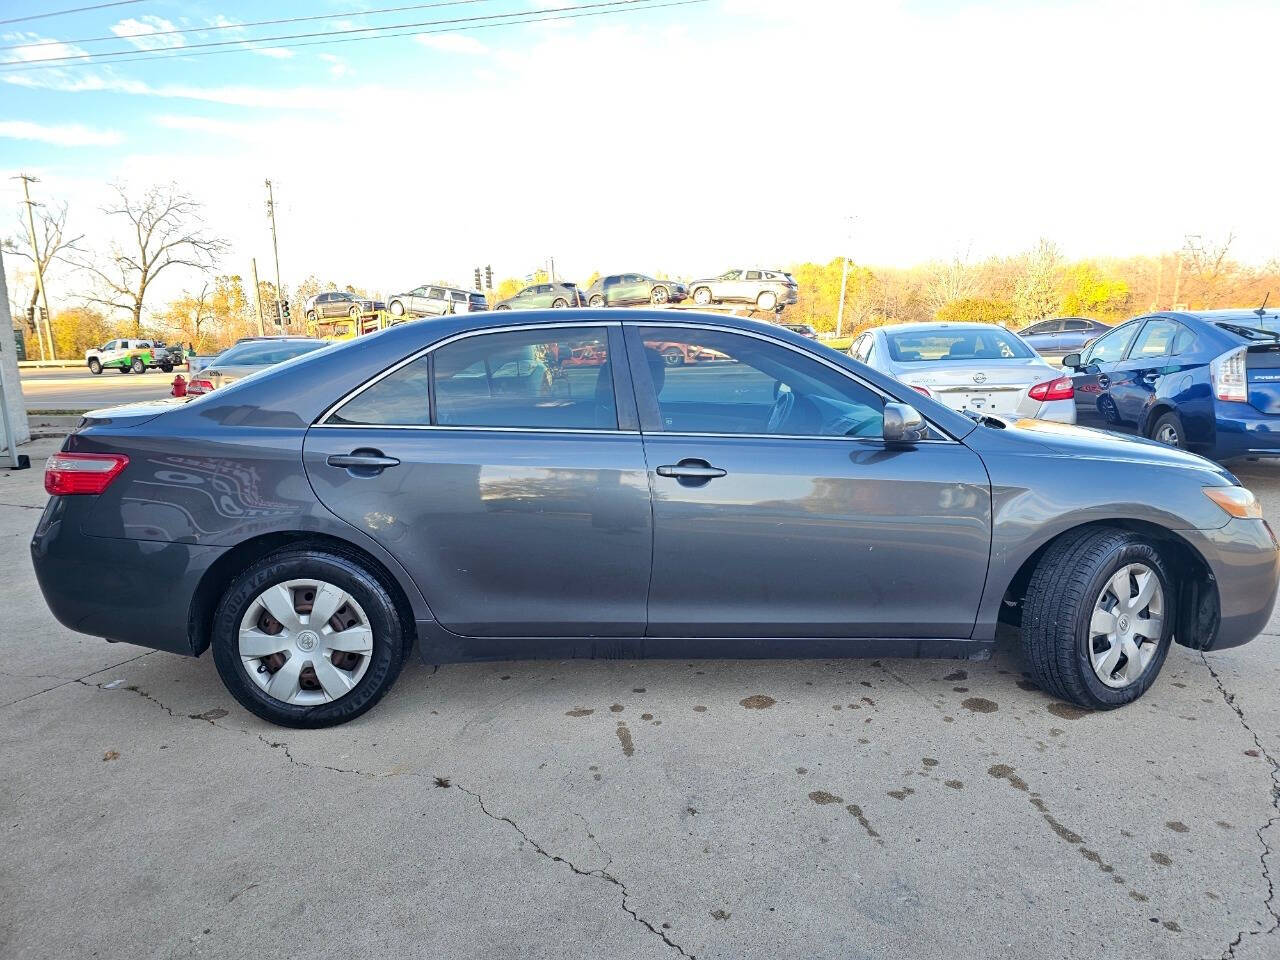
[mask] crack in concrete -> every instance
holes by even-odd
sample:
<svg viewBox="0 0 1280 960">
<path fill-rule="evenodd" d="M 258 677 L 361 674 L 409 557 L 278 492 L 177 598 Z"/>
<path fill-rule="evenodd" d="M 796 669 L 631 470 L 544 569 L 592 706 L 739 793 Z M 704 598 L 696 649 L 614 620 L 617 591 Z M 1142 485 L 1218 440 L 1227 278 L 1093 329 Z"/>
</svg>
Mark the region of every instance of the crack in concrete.
<svg viewBox="0 0 1280 960">
<path fill-rule="evenodd" d="M 59 683 L 0 705 L 1 708 L 17 704 L 71 684 L 77 683 L 87 686 L 102 686 L 102 684 L 90 684 L 84 682 L 90 677 L 96 676 L 142 658 L 152 655 L 159 651 L 151 650 L 115 664 L 104 667 L 78 678 L 63 678 L 56 675 L 38 675 L 26 678 L 35 679 L 39 678 L 60 679 Z M 5 674 L 9 676 L 17 678 L 23 676 L 17 674 Z"/>
<path fill-rule="evenodd" d="M 565 864 L 574 874 L 586 877 L 592 877 L 603 880 L 621 890 L 621 907 L 632 919 L 663 940 L 665 944 L 689 960 L 695 960 L 694 955 L 688 953 L 661 929 L 648 920 L 640 916 L 628 903 L 630 895 L 626 885 L 604 868 L 589 870 L 579 867 L 566 858 L 548 851 L 537 841 L 531 837 L 510 817 L 496 814 L 489 810 L 480 794 L 455 782 L 455 787 L 475 799 L 482 813 L 491 819 L 507 824 L 521 836 L 538 854 L 553 862 Z"/>
<path fill-rule="evenodd" d="M 1277 813 L 1255 831 L 1262 850 L 1260 861 L 1263 877 L 1267 885 L 1267 894 L 1262 904 L 1271 919 L 1271 926 L 1264 930 L 1240 931 L 1228 945 L 1222 956 L 1226 960 L 1235 956 L 1235 952 L 1246 936 L 1268 935 L 1280 928 L 1280 914 L 1275 901 L 1275 883 L 1271 874 L 1268 859 L 1273 851 L 1264 834 L 1280 820 L 1280 763 L 1272 756 L 1245 717 L 1243 709 L 1236 703 L 1235 695 L 1229 692 L 1221 677 L 1209 662 L 1205 654 L 1200 652 L 1201 659 L 1214 681 L 1226 705 L 1232 710 L 1241 726 L 1252 738 L 1259 752 L 1269 765 L 1272 783 L 1270 803 Z"/>
<path fill-rule="evenodd" d="M 41 506 L 0 502 L 0 507 L 9 507 L 43 511 L 45 507 Z"/>
</svg>

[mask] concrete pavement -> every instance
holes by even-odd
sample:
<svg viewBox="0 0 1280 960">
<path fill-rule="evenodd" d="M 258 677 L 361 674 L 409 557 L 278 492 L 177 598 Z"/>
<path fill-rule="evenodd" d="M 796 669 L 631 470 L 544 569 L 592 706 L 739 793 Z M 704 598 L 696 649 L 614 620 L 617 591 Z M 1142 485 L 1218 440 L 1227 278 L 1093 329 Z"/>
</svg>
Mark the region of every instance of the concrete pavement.
<svg viewBox="0 0 1280 960">
<path fill-rule="evenodd" d="M 45 499 L 36 469 L 0 480 L 0 588 L 9 603 L 0 625 L 0 830 L 0 955 L 7 957 L 877 957 L 1275 957 L 1280 949 L 1275 891 L 1280 743 L 1280 618 L 1252 645 L 1205 657 L 1175 646 L 1157 684 L 1139 704 L 1108 714 L 1084 714 L 1039 692 L 1024 678 L 1016 644 L 1007 641 L 989 664 L 927 661 L 693 662 L 584 661 L 408 667 L 390 695 L 369 715 L 343 728 L 310 732 L 273 728 L 243 711 L 222 688 L 212 664 L 79 637 L 53 622 L 40 599 L 25 547 Z M 1266 464 L 1240 471 L 1280 520 L 1280 469 Z M 57 446 L 48 440 L 29 445 L 34 464 Z"/>
</svg>

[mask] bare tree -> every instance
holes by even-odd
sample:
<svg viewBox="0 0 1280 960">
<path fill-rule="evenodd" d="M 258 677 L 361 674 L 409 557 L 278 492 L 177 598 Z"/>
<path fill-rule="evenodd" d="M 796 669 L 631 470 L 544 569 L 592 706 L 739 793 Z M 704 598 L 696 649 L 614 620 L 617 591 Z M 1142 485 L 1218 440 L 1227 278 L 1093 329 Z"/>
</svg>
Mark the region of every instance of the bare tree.
<svg viewBox="0 0 1280 960">
<path fill-rule="evenodd" d="M 0 243 L 6 252 L 28 261 L 42 273 L 47 288 L 50 271 L 55 262 L 72 263 L 71 255 L 84 253 L 78 244 L 84 235 L 68 238 L 65 230 L 68 208 L 65 202 L 54 208 L 39 206 L 34 212 L 37 234 L 38 253 L 32 248 L 31 239 L 25 216 L 19 216 L 18 228 L 13 238 L 7 238 Z M 24 324 L 32 336 L 39 337 L 34 321 L 34 308 L 38 299 L 38 287 L 33 283 L 27 296 L 25 306 L 22 312 Z"/>
<path fill-rule="evenodd" d="M 1218 305 L 1220 287 L 1225 279 L 1238 268 L 1229 258 L 1230 249 L 1235 239 L 1234 231 L 1229 233 L 1220 241 L 1197 234 L 1187 234 L 1181 257 L 1189 271 L 1193 297 L 1202 301 L 1203 306 L 1209 307 Z"/>
<path fill-rule="evenodd" d="M 925 291 L 926 300 L 934 313 L 949 303 L 973 296 L 977 289 L 977 278 L 968 258 L 968 251 L 963 255 L 957 254 L 948 262 L 931 264 Z"/>
<path fill-rule="evenodd" d="M 201 212 L 201 205 L 173 183 L 151 186 L 140 196 L 130 197 L 126 185 L 113 185 L 118 200 L 103 209 L 105 215 L 127 219 L 129 238 L 122 244 L 113 243 L 109 254 L 101 266 L 88 263 L 82 265 L 95 277 L 102 289 L 101 295 L 86 298 L 91 302 L 131 313 L 133 336 L 141 335 L 141 318 L 147 291 L 163 270 L 177 266 L 203 271 L 211 269 L 229 248 L 229 241 L 208 233 Z"/>
<path fill-rule="evenodd" d="M 1060 300 L 1057 290 L 1057 280 L 1064 259 L 1055 244 L 1042 236 L 1035 247 L 1019 256 L 1013 296 L 1016 318 L 1023 324 L 1036 322 L 1058 311 Z"/>
</svg>

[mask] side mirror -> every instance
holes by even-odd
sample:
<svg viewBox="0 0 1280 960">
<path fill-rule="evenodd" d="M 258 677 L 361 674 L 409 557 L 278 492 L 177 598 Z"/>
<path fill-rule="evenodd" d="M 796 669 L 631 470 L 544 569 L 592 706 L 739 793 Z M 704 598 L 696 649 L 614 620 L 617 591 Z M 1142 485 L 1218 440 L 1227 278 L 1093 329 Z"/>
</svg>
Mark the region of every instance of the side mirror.
<svg viewBox="0 0 1280 960">
<path fill-rule="evenodd" d="M 927 429 L 923 416 L 910 404 L 895 402 L 889 402 L 884 405 L 883 418 L 883 439 L 888 442 L 905 443 L 914 443 L 925 439 Z"/>
<path fill-rule="evenodd" d="M 1062 360 L 1062 366 L 1070 369 L 1077 370 L 1082 369 L 1081 355 L 1078 351 L 1064 356 Z"/>
</svg>

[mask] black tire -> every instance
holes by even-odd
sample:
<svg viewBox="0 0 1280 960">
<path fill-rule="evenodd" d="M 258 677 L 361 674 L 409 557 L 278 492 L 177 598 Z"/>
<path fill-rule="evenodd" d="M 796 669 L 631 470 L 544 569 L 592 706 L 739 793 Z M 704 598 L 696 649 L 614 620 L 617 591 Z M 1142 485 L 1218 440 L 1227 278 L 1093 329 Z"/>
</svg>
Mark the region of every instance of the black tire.
<svg viewBox="0 0 1280 960">
<path fill-rule="evenodd" d="M 500 304 L 495 307 L 495 310 L 500 311 L 506 311 L 511 309 L 509 305 L 504 304 Z"/>
<path fill-rule="evenodd" d="M 123 365 L 117 368 L 121 374 L 127 374 L 131 372 L 131 369 L 129 365 Z"/>
<path fill-rule="evenodd" d="M 556 298 L 551 305 L 553 309 L 562 309 L 568 307 L 568 301 L 563 298 Z"/>
<path fill-rule="evenodd" d="M 168 374 L 173 371 L 173 365 L 170 363 L 163 363 L 159 365 L 163 373 Z"/>
<path fill-rule="evenodd" d="M 146 373 L 147 365 L 139 356 L 132 359 L 130 366 L 133 373 L 138 374 Z"/>
<path fill-rule="evenodd" d="M 659 305 L 667 303 L 671 297 L 669 291 L 666 287 L 656 286 L 651 290 L 650 299 L 650 303 L 654 305 Z"/>
<path fill-rule="evenodd" d="M 391 688 L 401 669 L 410 644 L 388 586 L 353 557 L 325 549 L 290 548 L 258 560 L 231 583 L 219 603 L 214 617 L 211 642 L 216 667 L 227 689 L 243 707 L 263 719 L 282 726 L 309 729 L 346 723 L 370 709 Z M 374 635 L 370 664 L 352 690 L 336 700 L 312 706 L 289 704 L 268 695 L 248 675 L 239 653 L 238 626 L 250 604 L 267 587 L 284 581 L 313 577 L 325 580 L 347 591 L 364 608 Z"/>
<path fill-rule="evenodd" d="M 1150 428 L 1149 437 L 1161 443 L 1180 449 L 1187 449 L 1186 434 L 1181 419 L 1177 413 L 1170 411 L 1159 417 Z"/>
<path fill-rule="evenodd" d="M 589 299 L 589 306 L 596 308 L 600 308 L 605 306 L 605 301 L 602 295 L 596 294 Z"/>
<path fill-rule="evenodd" d="M 100 362 L 97 358 L 91 358 L 88 362 L 88 368 L 93 375 L 100 375 L 102 372 L 102 366 Z"/>
<path fill-rule="evenodd" d="M 1064 535 L 1043 554 L 1029 582 L 1022 617 L 1022 638 L 1033 680 L 1043 690 L 1087 709 L 1113 709 L 1138 699 L 1154 682 L 1168 653 L 1175 626 L 1175 597 L 1167 564 L 1156 547 L 1137 533 L 1108 527 L 1091 527 Z M 1104 685 L 1089 662 L 1089 625 L 1094 606 L 1110 578 L 1126 564 L 1142 563 L 1155 572 L 1166 601 L 1160 641 L 1144 673 L 1128 686 L 1118 689 Z"/>
</svg>

